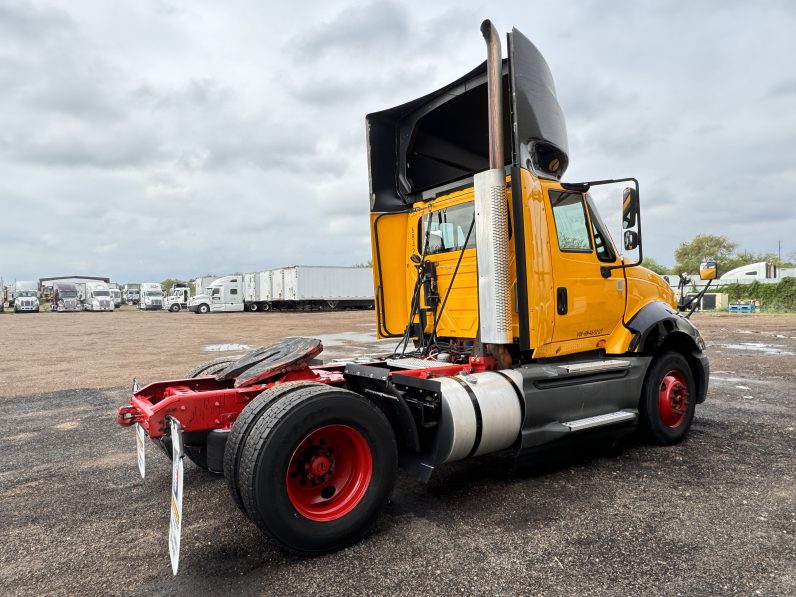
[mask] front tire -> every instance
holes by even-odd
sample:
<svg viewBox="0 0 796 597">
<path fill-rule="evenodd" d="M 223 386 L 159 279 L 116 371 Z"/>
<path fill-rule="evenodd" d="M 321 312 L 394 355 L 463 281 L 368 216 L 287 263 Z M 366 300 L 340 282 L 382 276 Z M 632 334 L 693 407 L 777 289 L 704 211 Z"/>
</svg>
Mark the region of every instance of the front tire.
<svg viewBox="0 0 796 597">
<path fill-rule="evenodd" d="M 208 305 L 206 304 L 200 304 L 197 310 L 197 313 L 202 314 L 207 314 L 210 310 Z"/>
<path fill-rule="evenodd" d="M 281 399 L 261 416 L 250 432 L 243 449 L 238 476 L 242 501 L 249 516 L 273 542 L 290 551 L 309 555 L 331 552 L 355 543 L 367 533 L 390 497 L 397 474 L 397 449 L 393 430 L 382 412 L 365 398 L 347 390 L 325 387 L 311 387 L 296 390 Z"/>
<path fill-rule="evenodd" d="M 181 309 L 180 305 L 178 304 L 174 304 L 168 309 L 172 312 L 179 312 Z"/>
<path fill-rule="evenodd" d="M 697 394 L 693 373 L 687 361 L 680 353 L 664 352 L 653 361 L 645 381 L 639 408 L 640 425 L 643 435 L 651 442 L 658 445 L 673 445 L 683 440 L 689 431 L 694 417 Z"/>
</svg>

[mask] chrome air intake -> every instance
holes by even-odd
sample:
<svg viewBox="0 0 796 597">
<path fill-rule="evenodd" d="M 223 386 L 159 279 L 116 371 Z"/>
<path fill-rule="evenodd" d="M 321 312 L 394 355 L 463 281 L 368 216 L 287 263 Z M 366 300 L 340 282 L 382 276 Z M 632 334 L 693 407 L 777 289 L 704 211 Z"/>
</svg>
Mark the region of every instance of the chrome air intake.
<svg viewBox="0 0 796 597">
<path fill-rule="evenodd" d="M 489 344 L 509 344 L 513 342 L 512 319 L 512 307 L 509 268 L 508 208 L 505 191 L 506 184 L 504 166 L 502 99 L 502 63 L 499 36 L 493 24 L 487 20 L 482 23 L 481 28 L 488 48 L 487 71 L 489 127 L 489 170 L 475 174 L 474 179 L 479 305 L 480 341 Z"/>
<path fill-rule="evenodd" d="M 514 370 L 505 370 L 500 372 L 486 372 L 470 375 L 436 378 L 440 385 L 441 414 L 438 431 L 435 436 L 433 452 L 434 465 L 441 464 L 506 449 L 513 445 L 519 436 L 522 423 L 522 375 Z"/>
</svg>

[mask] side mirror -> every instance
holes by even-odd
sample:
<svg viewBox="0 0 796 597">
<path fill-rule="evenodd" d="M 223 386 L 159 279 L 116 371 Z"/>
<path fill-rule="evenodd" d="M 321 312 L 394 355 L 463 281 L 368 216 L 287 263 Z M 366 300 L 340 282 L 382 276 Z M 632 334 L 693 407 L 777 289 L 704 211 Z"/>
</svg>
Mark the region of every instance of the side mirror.
<svg viewBox="0 0 796 597">
<path fill-rule="evenodd" d="M 717 264 L 715 260 L 706 260 L 700 264 L 699 274 L 701 280 L 711 280 L 716 279 L 717 275 Z"/>
<path fill-rule="evenodd" d="M 636 225 L 638 209 L 638 197 L 635 189 L 631 187 L 625 187 L 623 194 L 622 227 L 625 229 L 634 228 Z"/>
<path fill-rule="evenodd" d="M 639 245 L 639 240 L 637 232 L 632 230 L 626 230 L 624 233 L 624 246 L 625 250 L 630 251 L 635 250 Z"/>
</svg>

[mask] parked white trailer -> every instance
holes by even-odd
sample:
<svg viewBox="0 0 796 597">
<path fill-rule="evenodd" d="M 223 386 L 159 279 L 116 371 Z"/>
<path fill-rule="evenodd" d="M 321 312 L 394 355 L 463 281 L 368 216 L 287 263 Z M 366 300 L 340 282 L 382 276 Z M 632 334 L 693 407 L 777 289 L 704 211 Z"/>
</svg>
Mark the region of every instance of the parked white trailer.
<svg viewBox="0 0 796 597">
<path fill-rule="evenodd" d="M 161 310 L 163 305 L 163 293 L 161 283 L 149 283 L 145 282 L 140 284 L 140 296 L 138 306 L 140 310 Z"/>
<path fill-rule="evenodd" d="M 373 308 L 373 281 L 372 268 L 309 266 L 292 266 L 273 271 L 273 279 L 279 279 L 281 298 L 273 298 L 273 306 L 277 308 L 309 308 L 332 309 L 349 307 L 360 308 Z"/>
<path fill-rule="evenodd" d="M 329 310 L 341 308 L 373 308 L 373 289 L 372 272 L 369 268 L 299 266 L 222 277 L 215 280 L 207 286 L 205 292 L 193 297 L 188 304 L 189 311 L 199 313 L 218 312 L 267 311 L 273 308 L 282 309 L 310 309 Z"/>
<path fill-rule="evenodd" d="M 203 277 L 196 278 L 193 282 L 193 291 L 194 296 L 205 294 L 208 286 L 213 282 L 223 276 L 201 276 Z"/>
<path fill-rule="evenodd" d="M 39 312 L 39 296 L 37 283 L 33 281 L 18 281 L 15 283 L 14 298 L 14 309 L 15 313 L 26 312 Z"/>
</svg>

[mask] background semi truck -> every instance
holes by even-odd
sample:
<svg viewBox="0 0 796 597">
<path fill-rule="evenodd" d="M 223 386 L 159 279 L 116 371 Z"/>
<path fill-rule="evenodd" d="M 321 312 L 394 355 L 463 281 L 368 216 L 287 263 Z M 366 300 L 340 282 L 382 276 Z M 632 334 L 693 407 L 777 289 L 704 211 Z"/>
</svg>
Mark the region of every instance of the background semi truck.
<svg viewBox="0 0 796 597">
<path fill-rule="evenodd" d="M 123 288 L 122 297 L 125 304 L 132 305 L 138 305 L 140 298 L 140 284 L 134 283 L 136 284 L 125 284 Z"/>
<path fill-rule="evenodd" d="M 449 463 L 489 454 L 503 454 L 518 467 L 539 462 L 566 451 L 586 453 L 636 431 L 650 444 L 671 445 L 683 441 L 707 392 L 709 368 L 704 341 L 663 278 L 642 266 L 640 187 L 634 178 L 567 183 L 561 180 L 569 162 L 566 126 L 548 65 L 538 49 L 516 28 L 508 36 L 508 60 L 502 61 L 500 37 L 490 21 L 480 26 L 487 45 L 487 62 L 440 89 L 408 103 L 367 115 L 370 223 L 378 336 L 399 341 L 395 352 L 316 365 L 323 346 L 318 338 L 289 338 L 236 359 L 227 357 L 199 365 L 182 378 L 133 387 L 129 404 L 118 410 L 118 423 L 135 427 L 141 446 L 146 435 L 166 448 L 180 474 L 183 454 L 203 468 L 223 474 L 233 502 L 275 543 L 290 551 L 313 555 L 343 548 L 364 537 L 389 499 L 400 467 L 423 482 Z M 597 189 L 613 189 L 613 212 L 622 216 L 618 247 L 604 224 L 591 194 Z M 715 262 L 701 274 L 715 278 Z"/>
<path fill-rule="evenodd" d="M 190 289 L 185 286 L 174 286 L 167 297 L 164 298 L 163 309 L 173 312 L 177 312 L 188 308 L 188 304 L 190 297 Z"/>
<path fill-rule="evenodd" d="M 16 281 L 14 289 L 14 298 L 13 305 L 15 313 L 26 312 L 40 312 L 39 300 L 38 285 L 35 281 Z"/>
<path fill-rule="evenodd" d="M 62 312 L 74 312 L 83 310 L 83 306 L 78 295 L 78 289 L 76 285 L 72 283 L 60 282 L 54 282 L 52 286 L 52 292 L 51 311 Z"/>
<path fill-rule="evenodd" d="M 292 266 L 258 272 L 222 277 L 207 286 L 205 293 L 192 298 L 188 306 L 191 311 L 201 313 L 212 312 L 267 311 L 271 309 L 310 309 L 373 308 L 372 270 L 368 268 L 311 266 Z"/>
<path fill-rule="evenodd" d="M 163 291 L 160 283 L 149 283 L 145 282 L 140 284 L 140 294 L 138 306 L 140 310 L 161 310 L 163 306 Z"/>
<path fill-rule="evenodd" d="M 110 295 L 110 291 L 107 283 L 95 281 L 84 282 L 83 308 L 85 311 L 106 312 L 114 310 L 114 305 Z"/>
</svg>

